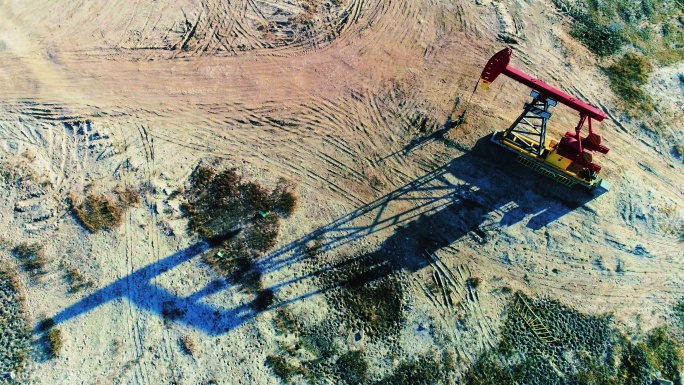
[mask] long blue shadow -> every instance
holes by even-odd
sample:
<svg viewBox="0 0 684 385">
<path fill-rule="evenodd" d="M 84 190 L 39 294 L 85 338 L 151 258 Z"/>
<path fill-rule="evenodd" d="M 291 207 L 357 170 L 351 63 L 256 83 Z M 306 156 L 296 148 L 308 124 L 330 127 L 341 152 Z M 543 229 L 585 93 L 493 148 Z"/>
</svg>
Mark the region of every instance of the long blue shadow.
<svg viewBox="0 0 684 385">
<path fill-rule="evenodd" d="M 178 266 L 207 250 L 207 244 L 199 243 L 178 252 L 146 267 L 140 269 L 92 293 L 83 299 L 58 313 L 52 319 L 57 323 L 62 323 L 92 310 L 106 303 L 119 299 L 127 299 L 141 309 L 153 312 L 171 319 L 175 322 L 186 324 L 212 335 L 222 334 L 239 326 L 254 316 L 255 312 L 248 304 L 235 308 L 223 310 L 199 302 L 205 297 L 218 292 L 229 286 L 224 280 L 215 281 L 191 295 L 186 297 L 180 297 L 152 283 L 153 278 Z"/>
<path fill-rule="evenodd" d="M 393 234 L 384 241 L 380 248 L 356 260 L 347 260 L 328 266 L 321 266 L 311 272 L 273 284 L 268 290 L 276 293 L 284 287 L 304 279 L 320 277 L 332 277 L 348 263 L 361 263 L 366 269 L 360 276 L 320 280 L 328 283 L 317 289 L 288 298 L 280 298 L 270 309 L 280 307 L 344 285 L 356 285 L 378 279 L 400 269 L 415 271 L 433 263 L 423 257 L 425 250 L 435 250 L 447 246 L 469 234 L 473 234 L 485 243 L 491 229 L 484 225 L 490 215 L 498 212 L 501 217 L 495 226 L 502 227 L 510 226 L 532 215 L 526 226 L 533 230 L 538 230 L 588 202 L 592 197 L 556 185 L 540 176 L 524 169 L 509 166 L 514 162 L 503 149 L 482 148 L 484 142 L 491 146 L 486 138 L 479 141 L 472 152 L 456 158 L 376 200 L 363 206 L 264 256 L 257 264 L 262 273 L 272 273 L 312 256 L 306 252 L 307 243 L 317 240 L 322 251 L 328 251 L 388 228 L 394 228 Z M 213 335 L 223 334 L 245 323 L 258 313 L 252 303 L 225 309 L 202 303 L 204 298 L 228 288 L 231 284 L 220 278 L 188 296 L 181 297 L 154 284 L 153 279 L 209 249 L 208 243 L 199 243 L 134 272 L 99 290 L 56 314 L 52 319 L 57 323 L 62 323 L 88 312 L 108 302 L 120 299 L 128 300 L 140 308 Z M 410 206 L 397 214 L 386 215 L 389 204 L 402 201 Z M 366 217 L 364 225 L 355 222 L 362 217 Z"/>
</svg>

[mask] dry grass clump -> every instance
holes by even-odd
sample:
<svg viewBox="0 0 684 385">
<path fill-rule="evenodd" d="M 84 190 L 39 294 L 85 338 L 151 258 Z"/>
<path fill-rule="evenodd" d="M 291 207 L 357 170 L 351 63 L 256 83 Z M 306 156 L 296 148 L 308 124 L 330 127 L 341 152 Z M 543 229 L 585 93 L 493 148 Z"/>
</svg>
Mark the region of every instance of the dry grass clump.
<svg viewBox="0 0 684 385">
<path fill-rule="evenodd" d="M 188 355 L 192 356 L 196 354 L 197 350 L 197 345 L 194 339 L 189 335 L 184 335 L 179 339 L 179 343 L 183 352 Z"/>
<path fill-rule="evenodd" d="M 558 341 L 549 343 L 542 343 L 529 328 L 520 315 L 511 307 L 503 328 L 498 346 L 482 355 L 465 376 L 465 385 L 522 383 L 529 384 L 565 384 L 569 383 L 607 385 L 627 385 L 650 384 L 656 376 L 678 383 L 681 379 L 679 375 L 684 367 L 684 354 L 682 350 L 682 341 L 678 341 L 673 333 L 664 328 L 657 328 L 650 332 L 644 340 L 633 342 L 612 326 L 610 317 L 599 317 L 582 314 L 555 301 L 542 298 L 528 301 L 532 309 Z"/>
<path fill-rule="evenodd" d="M 137 191 L 130 187 L 124 188 L 117 187 L 114 191 L 118 198 L 121 206 L 126 208 L 134 206 L 140 203 L 140 196 Z"/>
<path fill-rule="evenodd" d="M 177 306 L 177 304 L 171 301 L 166 301 L 162 303 L 162 316 L 166 322 L 164 323 L 169 323 L 177 319 L 183 318 L 188 311 Z"/>
<path fill-rule="evenodd" d="M 557 6 L 574 19 L 569 33 L 599 56 L 609 56 L 618 52 L 623 46 L 628 44 L 655 60 L 662 65 L 669 65 L 684 60 L 684 29 L 680 28 L 684 21 L 684 8 L 682 1 L 660 0 L 644 0 L 640 1 L 624 0 L 554 0 Z"/>
<path fill-rule="evenodd" d="M 649 95 L 640 88 L 647 83 L 649 77 L 653 70 L 653 66 L 645 56 L 632 52 L 628 52 L 618 61 L 605 70 L 610 80 L 611 89 L 619 96 L 630 111 L 635 111 L 637 115 L 653 111 L 653 102 Z"/>
<path fill-rule="evenodd" d="M 296 317 L 286 308 L 276 309 L 273 319 L 273 323 L 278 333 L 285 335 L 289 333 L 298 333 L 302 330 L 303 326 L 301 320 Z"/>
<path fill-rule="evenodd" d="M 263 253 L 275 246 L 280 227 L 281 216 L 289 215 L 294 211 L 297 201 L 290 184 L 283 180 L 279 181 L 275 188 L 271 191 L 256 183 L 242 180 L 235 169 L 217 171 L 214 167 L 200 165 L 190 175 L 190 188 L 186 190 L 181 209 L 189 217 L 188 227 L 189 231 L 207 240 L 213 246 L 218 246 L 215 253 L 209 253 L 204 256 L 205 261 L 218 271 L 236 283 L 242 284 L 244 289 L 254 292 L 257 296 L 253 304 L 258 311 L 268 308 L 274 299 L 274 292 L 262 289 L 261 274 L 254 261 Z"/>
<path fill-rule="evenodd" d="M 112 198 L 105 195 L 88 194 L 83 204 L 71 206 L 77 217 L 86 228 L 92 232 L 96 232 L 105 229 L 112 229 L 120 225 L 123 215 L 122 210 Z"/>
<path fill-rule="evenodd" d="M 363 334 L 372 338 L 381 343 L 395 344 L 394 335 L 404 321 L 403 306 L 403 287 L 397 274 L 392 273 L 382 261 L 379 253 L 353 257 L 344 257 L 334 269 L 327 269 L 319 275 L 320 286 L 330 290 L 324 290 L 331 305 L 330 316 L 316 325 L 307 325 L 296 317 L 287 309 L 278 309 L 274 311 L 273 323 L 280 336 L 285 337 L 278 353 L 269 357 L 267 363 L 278 377 L 287 383 L 301 379 L 312 384 L 322 383 L 321 379 L 326 379 L 338 384 L 368 384 L 370 369 L 363 352 L 342 350 L 344 345 L 340 339 L 340 327 L 350 330 L 364 330 Z"/>
<path fill-rule="evenodd" d="M 32 169 L 28 165 L 25 159 L 16 159 L 18 158 L 10 159 L 0 157 L 0 182 L 9 185 L 20 187 L 27 184 L 27 182 L 34 182 L 38 177 Z"/>
<path fill-rule="evenodd" d="M 69 292 L 74 293 L 80 292 L 81 290 L 86 289 L 92 287 L 94 283 L 81 274 L 77 269 L 71 266 L 64 262 L 60 263 L 60 265 L 64 270 L 64 278 L 66 282 L 69 286 Z"/>
<path fill-rule="evenodd" d="M 23 269 L 30 273 L 30 274 L 35 277 L 45 272 L 43 270 L 47 263 L 47 259 L 45 256 L 43 249 L 43 245 L 35 243 L 27 243 L 25 242 L 14 247 L 11 251 L 12 253 L 18 260 Z"/>
<path fill-rule="evenodd" d="M 61 350 L 63 345 L 62 337 L 62 332 L 60 328 L 56 327 L 51 328 L 47 334 L 48 346 L 48 350 L 51 356 L 54 357 L 58 356 Z"/>
<path fill-rule="evenodd" d="M 284 339 L 280 346 L 280 351 L 267 357 L 266 363 L 284 383 L 294 383 L 301 379 L 311 384 L 333 383 L 343 385 L 371 384 L 404 385 L 428 385 L 446 383 L 448 370 L 453 370 L 453 363 L 446 359 L 436 359 L 427 355 L 421 356 L 414 360 L 401 362 L 391 374 L 379 380 L 371 380 L 370 375 L 370 367 L 363 350 L 342 350 L 343 343 L 339 343 L 339 324 L 336 320 L 329 318 L 318 324 L 307 326 L 285 309 L 275 311 L 274 324 Z"/>
<path fill-rule="evenodd" d="M 404 361 L 396 368 L 392 374 L 375 383 L 377 385 L 431 385 L 443 383 L 445 376 L 445 372 L 440 363 L 428 357 L 422 357 L 413 361 Z M 489 384 L 503 385 L 507 383 L 494 382 Z"/>
<path fill-rule="evenodd" d="M 287 361 L 287 359 L 281 356 L 277 355 L 269 355 L 266 359 L 266 365 L 270 367 L 276 375 L 282 379 L 284 383 L 288 383 L 296 374 L 300 374 L 300 370 L 296 367 Z"/>
<path fill-rule="evenodd" d="M 392 273 L 391 267 L 386 263 L 387 256 L 380 252 L 354 257 L 344 257 L 342 262 L 328 273 L 320 275 L 321 286 L 336 288 L 326 292 L 330 303 L 345 323 L 354 328 L 363 329 L 369 336 L 383 338 L 398 330 L 404 320 L 403 306 L 404 290 L 400 277 L 397 273 Z"/>
<path fill-rule="evenodd" d="M 362 384 L 367 382 L 368 378 L 368 372 L 369 366 L 362 351 L 349 351 L 338 358 L 336 362 L 337 370 L 336 370 L 342 381 L 347 384 Z"/>
<path fill-rule="evenodd" d="M 339 357 L 338 345 L 335 340 L 339 333 L 338 329 L 328 320 L 316 325 L 306 325 L 295 319 L 287 309 L 276 310 L 274 321 L 277 328 L 280 324 L 282 334 L 288 334 L 286 342 L 281 341 L 280 352 L 267 358 L 267 365 L 271 367 L 276 375 L 286 383 L 292 381 L 295 376 L 300 376 L 311 384 L 323 383 L 322 379 L 328 379 L 337 384 L 343 384 L 340 371 L 337 364 Z"/>
<path fill-rule="evenodd" d="M 24 300 L 20 293 L 19 288 L 20 288 L 18 278 L 15 273 L 0 268 L 0 369 L 0 373 L 4 372 L 15 371 L 21 368 L 28 355 L 30 343 L 30 333 L 27 323 L 24 308 Z"/>
<path fill-rule="evenodd" d="M 98 194 L 87 192 L 85 199 L 81 201 L 73 194 L 70 197 L 71 205 L 71 209 L 82 224 L 91 232 L 97 232 L 105 229 L 110 230 L 118 227 L 121 223 L 126 210 L 140 202 L 140 198 L 137 192 L 130 188 L 124 189 L 116 188 L 113 195 L 107 194 Z"/>
<path fill-rule="evenodd" d="M 321 238 L 316 238 L 311 241 L 307 242 L 302 251 L 302 252 L 307 259 L 313 258 L 325 251 L 324 243 Z"/>
<path fill-rule="evenodd" d="M 402 308 L 403 291 L 397 276 L 391 276 L 383 277 L 375 281 L 362 284 L 358 286 L 345 286 L 339 290 L 336 296 L 340 301 L 346 320 L 364 329 L 370 337 L 382 337 L 396 330 L 400 326 L 404 319 Z"/>
<path fill-rule="evenodd" d="M 277 234 L 277 214 L 288 215 L 294 211 L 297 201 L 296 196 L 291 192 L 292 186 L 283 180 L 279 181 L 274 190 L 270 192 L 263 187 L 253 182 L 244 182 L 234 169 L 230 169 L 218 172 L 212 167 L 200 165 L 192 173 L 190 179 L 191 188 L 186 192 L 184 201 L 181 208 L 189 216 L 189 230 L 194 233 L 206 239 L 221 236 L 254 221 L 260 211 L 267 214 L 265 223 L 255 226 L 255 230 L 261 230 L 261 235 L 274 238 Z M 270 242 L 264 241 L 263 247 L 267 246 Z"/>
</svg>

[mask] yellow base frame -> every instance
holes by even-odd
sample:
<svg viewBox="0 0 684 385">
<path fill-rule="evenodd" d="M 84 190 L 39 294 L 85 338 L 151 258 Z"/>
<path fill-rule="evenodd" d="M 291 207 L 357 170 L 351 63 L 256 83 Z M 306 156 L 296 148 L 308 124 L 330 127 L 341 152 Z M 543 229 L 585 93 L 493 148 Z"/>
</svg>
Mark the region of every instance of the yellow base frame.
<svg viewBox="0 0 684 385">
<path fill-rule="evenodd" d="M 491 141 L 509 150 L 518 154 L 517 161 L 529 168 L 558 182 L 567 186 L 572 187 L 579 184 L 587 188 L 592 189 L 600 183 L 601 179 L 592 180 L 588 180 L 581 177 L 576 173 L 566 170 L 572 162 L 570 159 L 558 155 L 554 147 L 557 142 L 548 138 L 545 139 L 545 148 L 541 153 L 546 155 L 546 157 L 540 157 L 512 141 L 512 140 L 502 137 L 503 132 L 496 132 L 491 136 Z M 526 138 L 519 136 L 515 136 L 515 139 L 525 142 L 531 147 L 536 148 L 538 145 Z"/>
</svg>

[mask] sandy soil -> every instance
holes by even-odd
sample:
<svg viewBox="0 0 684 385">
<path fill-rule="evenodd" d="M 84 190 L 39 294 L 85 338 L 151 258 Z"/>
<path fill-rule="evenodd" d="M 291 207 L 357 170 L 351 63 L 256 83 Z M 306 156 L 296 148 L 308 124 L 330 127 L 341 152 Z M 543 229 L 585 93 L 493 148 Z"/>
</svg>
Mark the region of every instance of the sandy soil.
<svg viewBox="0 0 684 385">
<path fill-rule="evenodd" d="M 625 328 L 650 327 L 667 320 L 673 301 L 683 295 L 683 245 L 677 241 L 684 221 L 684 164 L 671 153 L 672 145 L 684 143 L 683 66 L 658 69 L 648 87 L 659 106 L 663 132 L 650 131 L 623 116 L 593 56 L 567 35 L 567 20 L 557 15 L 549 1 L 436 1 L 348 0 L 335 2 L 235 1 L 116 0 L 31 2 L 14 0 L 0 2 L 0 160 L 31 177 L 22 187 L 0 190 L 0 236 L 11 242 L 42 242 L 51 260 L 47 273 L 38 283 L 23 277 L 32 319 L 50 316 L 60 323 L 66 337 L 62 356 L 48 361 L 35 356 L 26 369 L 29 384 L 146 384 L 167 383 L 198 384 L 213 378 L 222 384 L 279 384 L 263 361 L 277 346 L 269 311 L 258 315 L 244 305 L 252 299 L 224 282 L 198 257 L 206 248 L 185 234 L 185 222 L 171 193 L 185 186 L 190 172 L 200 159 L 219 158 L 248 177 L 271 187 L 281 176 L 296 181 L 301 207 L 284 224 L 276 248 L 264 257 L 265 285 L 275 288 L 278 298 L 311 322 L 325 316 L 326 304 L 299 249 L 315 237 L 328 247 L 316 267 L 340 252 L 377 248 L 400 226 L 415 226 L 448 241 L 451 246 L 426 252 L 427 266 L 408 272 L 412 303 L 400 342 L 408 355 L 421 353 L 440 335 L 449 340 L 463 371 L 484 348 L 495 345 L 505 300 L 501 287 L 554 297 L 587 313 L 612 312 Z M 599 127 L 611 152 L 600 160 L 613 191 L 590 201 L 514 166 L 479 140 L 492 131 L 506 127 L 516 116 L 530 91 L 505 78 L 466 102 L 485 61 L 505 45 L 495 39 L 502 33 L 516 36 L 515 66 L 603 109 L 610 116 Z M 68 212 L 67 194 L 90 184 L 106 189 L 126 185 L 142 192 L 143 203 L 126 214 L 124 225 L 113 231 L 89 235 Z M 468 121 L 447 134 L 450 141 L 426 140 L 417 144 L 419 121 L 434 131 L 468 108 Z M 96 287 L 76 294 L 69 294 L 59 265 L 62 260 L 76 266 Z M 575 124 L 574 112 L 558 106 L 552 120 L 551 134 L 560 135 Z M 185 307 L 197 315 L 175 323 L 165 322 L 159 311 L 166 302 Z M 199 342 L 198 356 L 183 355 L 177 339 L 188 333 Z M 378 352 L 374 375 L 380 376 L 391 368 Z M 340 330 L 340 341 L 353 347 L 352 330 Z M 483 279 L 476 292 L 464 284 L 470 276 Z M 450 289 L 436 295 L 428 287 L 432 281 Z M 1 263 L 15 263 L 4 250 Z M 426 324 L 433 334 L 416 332 Z M 476 209 L 466 209 L 463 202 L 474 202 Z"/>
</svg>

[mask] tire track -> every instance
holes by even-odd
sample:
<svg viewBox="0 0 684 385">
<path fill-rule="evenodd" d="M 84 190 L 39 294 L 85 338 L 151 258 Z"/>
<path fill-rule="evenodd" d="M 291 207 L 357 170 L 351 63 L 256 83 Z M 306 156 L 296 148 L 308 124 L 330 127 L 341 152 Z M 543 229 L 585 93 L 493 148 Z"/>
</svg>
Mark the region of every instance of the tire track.
<svg viewBox="0 0 684 385">
<path fill-rule="evenodd" d="M 159 234 L 159 220 L 156 207 L 156 202 L 152 202 L 147 211 L 150 223 L 146 227 L 147 231 L 146 254 L 152 257 L 152 261 L 146 261 L 146 263 L 157 263 L 164 257 L 161 253 L 160 248 L 161 242 Z M 146 158 L 145 165 L 145 182 L 147 186 L 153 186 L 153 179 L 156 174 L 155 169 L 154 142 L 152 137 L 151 139 L 144 124 L 136 125 L 139 129 L 142 150 L 145 154 Z M 175 362 L 176 353 L 173 348 L 173 344 L 166 329 L 162 329 L 160 333 L 162 341 L 162 347 L 164 351 L 164 357 L 168 357 L 170 362 Z M 177 378 L 177 373 L 172 373 L 173 378 Z"/>
<path fill-rule="evenodd" d="M 56 226 L 68 214 L 68 206 L 66 196 L 68 192 L 81 190 L 98 172 L 98 168 L 107 168 L 99 162 L 96 156 L 99 149 L 112 147 L 108 135 L 100 132 L 105 132 L 103 126 L 94 129 L 90 120 L 80 121 L 40 121 L 22 116 L 18 121 L 8 121 L 0 122 L 0 139 L 10 147 L 16 147 L 17 153 L 13 161 L 25 164 L 20 168 L 29 173 L 19 189 L 26 190 L 14 206 L 19 218 L 24 222 L 24 230 L 33 232 Z"/>
<path fill-rule="evenodd" d="M 183 32 L 176 32 L 176 49 L 168 53 L 158 50 L 154 53 L 148 52 L 145 57 L 152 59 L 156 55 L 178 58 L 188 57 L 234 55 L 249 53 L 264 56 L 297 57 L 339 45 L 346 45 L 346 36 L 354 38 L 363 31 L 372 28 L 379 39 L 384 39 L 392 43 L 400 44 L 416 39 L 425 34 L 422 30 L 407 29 L 402 21 L 410 21 L 425 13 L 411 3 L 388 0 L 368 3 L 363 0 L 351 0 L 346 4 L 316 5 L 314 10 L 308 5 L 291 2 L 286 3 L 266 1 L 242 0 L 234 1 L 202 0 L 198 7 L 186 17 Z M 158 19 L 150 13 L 142 22 L 140 37 L 134 45 L 136 49 L 168 46 L 169 35 L 173 27 L 166 28 L 167 32 L 159 37 L 157 42 L 143 43 L 145 34 L 151 19 Z M 124 36 L 129 30 L 134 18 L 130 18 Z M 160 9 L 157 25 L 164 16 Z M 198 21 L 193 25 L 187 18 Z M 123 48 L 123 37 L 118 46 Z M 175 20 L 172 25 L 180 25 Z"/>
<path fill-rule="evenodd" d="M 127 319 L 128 325 L 129 335 L 133 343 L 134 350 L 133 355 L 130 361 L 134 366 L 134 383 L 139 384 L 146 384 L 149 377 L 144 366 L 141 362 L 144 354 L 144 343 L 141 331 L 140 332 L 139 316 L 133 304 L 127 301 L 128 315 Z M 134 236 L 134 232 L 135 227 L 131 210 L 127 210 L 125 214 L 125 219 L 122 231 L 124 235 L 124 248 L 123 253 L 126 266 L 126 277 L 127 283 L 126 288 L 128 298 L 135 298 L 136 282 L 132 281 L 133 274 L 139 267 L 134 260 L 137 256 L 135 252 L 136 248 L 136 244 Z M 135 141 L 131 141 L 124 131 L 123 127 L 119 124 L 118 126 L 126 153 L 125 159 L 122 163 L 120 175 L 124 188 L 134 188 L 133 181 L 134 177 L 130 169 L 131 165 L 131 155 L 130 151 L 135 143 Z"/>
</svg>

